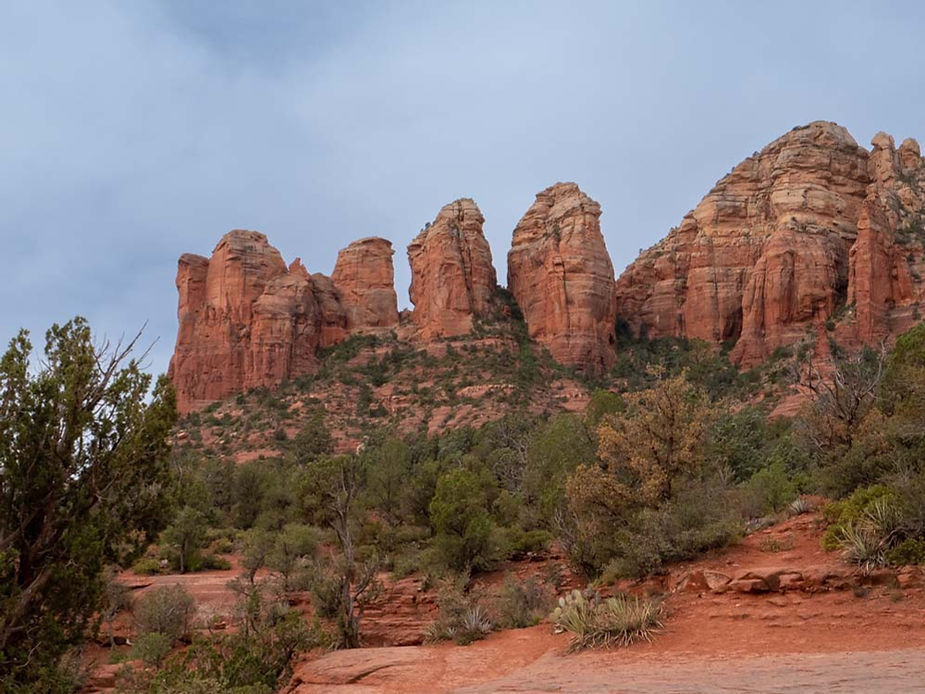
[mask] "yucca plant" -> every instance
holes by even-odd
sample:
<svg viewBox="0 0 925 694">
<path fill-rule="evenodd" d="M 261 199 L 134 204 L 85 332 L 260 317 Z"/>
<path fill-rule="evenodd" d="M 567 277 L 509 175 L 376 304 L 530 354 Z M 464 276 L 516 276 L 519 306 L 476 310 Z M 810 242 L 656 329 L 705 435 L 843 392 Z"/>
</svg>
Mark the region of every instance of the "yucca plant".
<svg viewBox="0 0 925 694">
<path fill-rule="evenodd" d="M 459 645 L 467 645 L 477 640 L 481 640 L 491 632 L 493 628 L 493 623 L 481 606 L 477 605 L 467 610 L 463 616 L 462 622 L 457 626 L 452 638 Z"/>
<path fill-rule="evenodd" d="M 870 503 L 858 521 L 845 523 L 838 531 L 836 538 L 844 558 L 867 572 L 886 563 L 886 553 L 895 540 L 899 525 L 899 518 L 894 504 L 887 498 L 881 497 Z"/>
<path fill-rule="evenodd" d="M 848 561 L 860 567 L 866 572 L 884 564 L 886 547 L 882 537 L 877 534 L 872 528 L 861 523 L 848 523 L 838 530 L 838 543 L 844 558 Z"/>
<path fill-rule="evenodd" d="M 552 617 L 557 631 L 569 631 L 572 635 L 568 652 L 597 647 L 625 646 L 640 640 L 650 641 L 654 632 L 662 627 L 661 616 L 661 605 L 657 602 L 623 594 L 601 601 L 596 594 L 588 597 L 577 590 L 562 598 Z"/>
<path fill-rule="evenodd" d="M 801 496 L 793 500 L 788 507 L 788 512 L 790 516 L 797 516 L 812 512 L 816 510 L 817 506 L 811 499 Z"/>
</svg>

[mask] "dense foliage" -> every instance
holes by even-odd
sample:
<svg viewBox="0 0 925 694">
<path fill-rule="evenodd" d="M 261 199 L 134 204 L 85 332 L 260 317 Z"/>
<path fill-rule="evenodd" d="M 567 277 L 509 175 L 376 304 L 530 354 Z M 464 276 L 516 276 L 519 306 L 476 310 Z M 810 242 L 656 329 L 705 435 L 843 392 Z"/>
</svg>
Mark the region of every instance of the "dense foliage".
<svg viewBox="0 0 925 694">
<path fill-rule="evenodd" d="M 84 636 L 92 611 L 109 620 L 125 599 L 101 578 L 104 565 L 131 562 L 139 573 L 183 572 L 230 567 L 229 554 L 240 556 L 236 626 L 229 635 L 194 636 L 184 597 L 159 594 L 133 606 L 139 634 L 133 652 L 156 669 L 125 682 L 134 691 L 271 691 L 286 674 L 296 651 L 312 646 L 354 647 L 363 643 L 363 610 L 379 596 L 381 571 L 400 577 L 417 571 L 438 589 L 440 613 L 427 637 L 469 643 L 497 627 L 525 627 L 550 613 L 557 581 L 506 582 L 492 599 L 476 594 L 470 576 L 554 545 L 564 550 L 574 569 L 588 579 L 604 582 L 662 572 L 671 563 L 728 543 L 785 512 L 800 494 L 828 495 L 826 545 L 862 567 L 925 561 L 925 433 L 925 326 L 900 337 L 890 355 L 870 349 L 849 353 L 832 344 L 829 371 L 821 374 L 802 347 L 777 356 L 761 369 L 740 374 L 724 355 L 697 341 L 621 339 L 620 360 L 610 375 L 585 382 L 591 394 L 583 413 L 541 410 L 517 399 L 541 379 L 548 362 L 522 335 L 510 374 L 517 382 L 506 416 L 481 426 L 404 434 L 365 393 L 395 377 L 408 362 L 430 358 L 393 349 L 377 359 L 349 367 L 365 342 L 352 340 L 329 354 L 322 368 L 360 386 L 357 416 L 365 425 L 364 443 L 353 453 L 335 454 L 340 433 L 317 401 L 300 401 L 300 428 L 292 431 L 293 406 L 264 391 L 237 398 L 238 405 L 255 397 L 269 418 L 278 455 L 234 463 L 225 444 L 203 446 L 200 426 L 231 427 L 235 416 L 212 409 L 189 415 L 169 455 L 165 441 L 173 422 L 171 394 L 162 382 L 147 401 L 149 381 L 132 362 L 120 370 L 121 352 L 102 362 L 83 321 L 50 330 L 46 366 L 33 377 L 26 369 L 30 348 L 24 336 L 15 340 L 2 364 L 4 534 L 0 546 L 5 662 L 22 661 L 28 644 L 50 644 L 8 678 L 17 683 L 42 675 L 48 683 L 63 650 Z M 568 608 L 588 645 L 644 638 L 658 622 L 658 605 L 621 600 L 577 604 Z M 768 419 L 776 385 L 798 381 L 815 396 L 796 420 Z M 310 623 L 286 606 L 293 590 L 309 593 L 317 621 Z M 28 589 L 43 566 L 32 561 L 39 547 L 49 553 L 48 588 Z M 33 594 L 41 607 L 16 607 Z M 57 544 L 49 550 L 44 528 L 50 527 Z M 447 346 L 448 361 L 463 357 Z M 181 639 L 194 643 L 176 654 Z"/>
<path fill-rule="evenodd" d="M 43 362 L 30 369 L 32 346 L 25 331 L 14 338 L 0 363 L 0 688 L 4 691 L 68 691 L 56 667 L 64 650 L 82 641 L 90 620 L 104 598 L 103 568 L 110 562 L 126 562 L 143 549 L 161 527 L 168 509 L 167 439 L 175 418 L 174 397 L 166 380 L 160 380 L 151 393 L 151 380 L 128 355 L 135 344 L 95 347 L 88 324 L 80 318 L 48 330 Z"/>
</svg>

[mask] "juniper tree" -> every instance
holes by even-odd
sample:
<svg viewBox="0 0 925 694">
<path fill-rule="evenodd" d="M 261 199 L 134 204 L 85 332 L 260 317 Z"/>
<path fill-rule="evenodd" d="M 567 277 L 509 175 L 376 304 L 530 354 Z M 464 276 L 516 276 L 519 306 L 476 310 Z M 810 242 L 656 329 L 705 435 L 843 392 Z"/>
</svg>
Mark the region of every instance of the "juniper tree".
<svg viewBox="0 0 925 694">
<path fill-rule="evenodd" d="M 168 437 L 176 417 L 174 393 L 164 377 L 151 390 L 151 378 L 131 356 L 139 337 L 127 343 L 95 345 L 87 321 L 79 318 L 47 330 L 44 360 L 31 364 L 33 349 L 26 331 L 19 332 L 0 361 L 0 691 L 55 691 L 57 661 L 65 650 L 81 640 L 105 593 L 104 567 L 110 563 L 131 561 L 163 526 L 169 506 Z"/>
</svg>

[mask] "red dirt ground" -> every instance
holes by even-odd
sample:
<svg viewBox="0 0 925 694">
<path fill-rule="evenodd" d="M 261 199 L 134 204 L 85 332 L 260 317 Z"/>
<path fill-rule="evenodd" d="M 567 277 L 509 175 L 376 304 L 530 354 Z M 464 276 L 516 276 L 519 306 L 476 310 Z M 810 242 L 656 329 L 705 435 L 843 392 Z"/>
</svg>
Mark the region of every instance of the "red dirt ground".
<svg viewBox="0 0 925 694">
<path fill-rule="evenodd" d="M 338 693 L 349 694 L 412 694 L 512 692 L 790 692 L 925 692 L 925 582 L 920 571 L 891 572 L 865 577 L 856 574 L 833 553 L 824 552 L 819 545 L 822 529 L 819 514 L 805 514 L 748 536 L 740 545 L 673 568 L 670 574 L 639 584 L 622 583 L 620 587 L 637 592 L 667 593 L 665 627 L 652 643 L 639 643 L 628 648 L 566 655 L 568 636 L 552 634 L 550 624 L 496 633 L 472 646 L 387 646 L 304 657 L 285 693 L 290 694 Z M 418 579 L 404 579 L 389 588 L 364 625 L 375 637 L 372 643 L 390 643 L 390 628 L 395 630 L 393 643 L 405 643 L 434 616 L 433 597 L 421 591 Z M 202 616 L 215 617 L 230 611 L 232 597 L 225 584 L 236 571 L 148 578 L 126 575 L 124 580 L 183 585 L 197 598 Z M 723 573 L 733 580 L 751 570 L 757 575 L 773 575 L 781 569 L 799 571 L 806 579 L 788 589 L 750 594 L 728 586 L 712 590 L 695 578 L 709 572 Z M 550 561 L 514 563 L 505 568 L 520 576 L 547 570 Z M 483 584 L 496 585 L 500 572 L 482 577 Z M 109 649 L 100 649 L 97 662 L 106 663 Z M 105 665 L 98 674 L 114 669 Z"/>
</svg>

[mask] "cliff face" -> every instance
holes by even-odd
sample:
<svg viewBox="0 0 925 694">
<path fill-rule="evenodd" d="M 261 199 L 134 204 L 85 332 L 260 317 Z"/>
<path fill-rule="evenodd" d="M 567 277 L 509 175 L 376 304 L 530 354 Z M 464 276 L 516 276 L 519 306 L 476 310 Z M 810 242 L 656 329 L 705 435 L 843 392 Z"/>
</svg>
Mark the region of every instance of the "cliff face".
<svg viewBox="0 0 925 694">
<path fill-rule="evenodd" d="M 778 347 L 793 344 L 845 307 L 846 320 L 839 328 L 839 338 L 851 342 L 869 341 L 874 335 L 894 334 L 905 321 L 897 307 L 910 300 L 906 270 L 895 258 L 919 254 L 905 247 L 897 253 L 896 231 L 922 214 L 922 188 L 916 178 L 922 167 L 917 145 L 909 139 L 897 152 L 890 137 L 878 134 L 871 153 L 858 145 L 844 128 L 828 122 L 814 122 L 784 135 L 734 168 L 665 239 L 643 253 L 617 280 L 617 316 L 638 334 L 698 338 L 714 343 L 735 342 L 731 357 L 743 366 L 755 365 Z"/>
<path fill-rule="evenodd" d="M 476 318 L 486 316 L 490 313 L 497 282 L 489 245 L 483 234 L 482 228 L 484 217 L 472 199 L 460 199 L 443 207 L 432 224 L 421 231 L 408 247 L 408 256 L 411 268 L 410 300 L 414 305 L 412 319 L 418 327 L 421 337 L 426 340 L 462 335 L 470 331 Z"/>
<path fill-rule="evenodd" d="M 394 328 L 398 323 L 397 297 L 394 285 L 393 250 L 390 242 L 381 238 L 366 238 L 354 242 L 340 252 L 331 279 L 339 292 L 341 302 L 346 312 L 348 331 L 371 331 Z"/>
<path fill-rule="evenodd" d="M 530 337 L 548 348 L 553 358 L 563 364 L 598 373 L 610 368 L 616 359 L 613 349 L 615 302 L 613 267 L 605 246 L 599 223 L 600 205 L 585 194 L 573 183 L 558 183 L 537 194 L 536 200 L 517 225 L 513 233 L 512 247 L 508 255 L 508 285 L 524 316 Z"/>
<path fill-rule="evenodd" d="M 562 364 L 598 374 L 613 366 L 615 322 L 626 324 L 638 335 L 686 337 L 733 345 L 731 357 L 744 367 L 759 363 L 776 349 L 825 332 L 849 347 L 891 338 L 919 321 L 925 288 L 925 162 L 914 139 L 897 146 L 889 135 L 877 133 L 868 152 L 835 123 L 815 122 L 789 132 L 732 169 L 664 240 L 641 254 L 616 281 L 599 224 L 600 206 L 572 183 L 559 183 L 541 192 L 515 228 L 508 258 L 508 285 L 526 320 L 529 335 Z M 236 230 L 221 239 L 210 258 L 181 255 L 177 275 L 179 332 L 170 370 L 182 412 L 255 386 L 270 386 L 316 369 L 318 348 L 335 344 L 358 332 L 390 331 L 399 325 L 390 242 L 377 238 L 360 239 L 341 251 L 332 277 L 308 273 L 298 259 L 288 267 L 263 234 Z M 490 248 L 482 232 L 483 216 L 474 201 L 462 198 L 446 206 L 407 248 L 411 268 L 412 340 L 429 341 L 468 334 L 477 319 L 492 317 L 497 283 Z"/>
<path fill-rule="evenodd" d="M 169 373 L 176 389 L 180 411 L 185 412 L 237 392 L 257 386 L 277 384 L 283 380 L 311 371 L 318 363 L 315 354 L 318 347 L 336 343 L 347 335 L 346 315 L 331 281 L 323 276 L 310 276 L 298 259 L 287 268 L 278 251 L 259 232 L 235 230 L 225 235 L 216 246 L 210 259 L 188 254 L 180 258 L 177 278 L 179 331 Z"/>
</svg>

